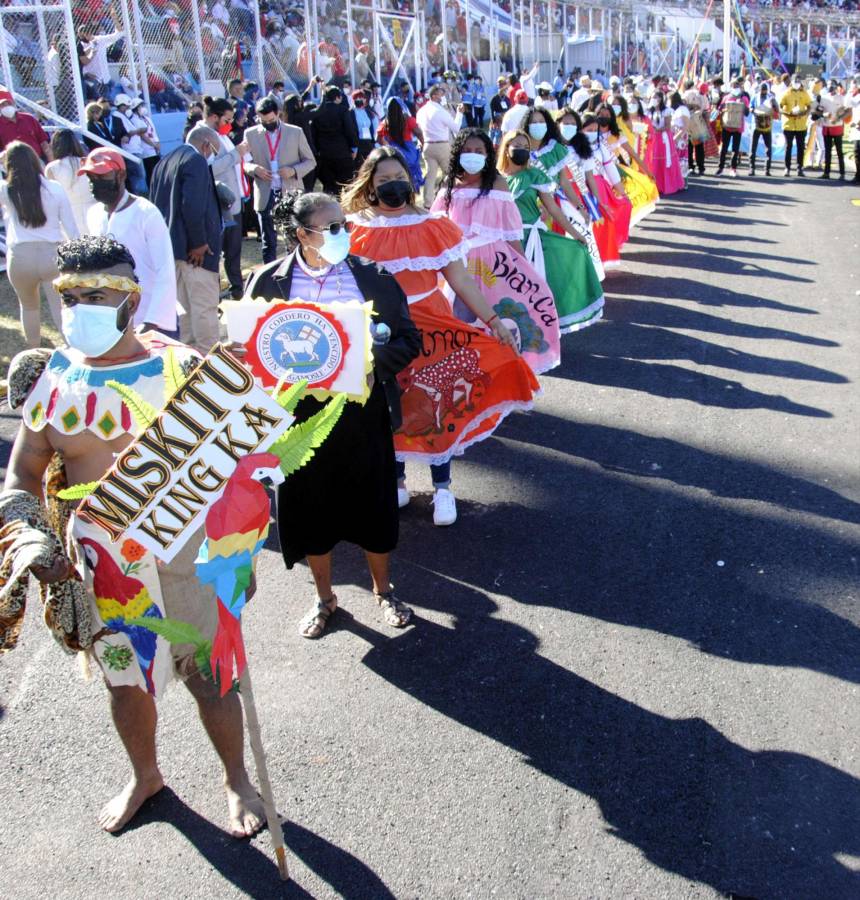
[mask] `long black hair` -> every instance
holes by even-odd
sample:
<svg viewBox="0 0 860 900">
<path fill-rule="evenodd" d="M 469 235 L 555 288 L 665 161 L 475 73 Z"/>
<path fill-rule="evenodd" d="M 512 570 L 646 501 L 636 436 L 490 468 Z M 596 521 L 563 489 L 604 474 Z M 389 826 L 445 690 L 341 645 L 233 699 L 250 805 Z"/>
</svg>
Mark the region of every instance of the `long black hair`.
<svg viewBox="0 0 860 900">
<path fill-rule="evenodd" d="M 614 111 L 609 103 L 603 102 L 595 109 L 595 114 L 599 119 L 602 113 L 608 113 L 609 121 L 609 132 L 616 137 L 620 136 L 620 129 L 618 125 L 616 116 Z"/>
<path fill-rule="evenodd" d="M 524 129 L 528 134 L 528 125 L 532 115 L 537 114 L 542 116 L 547 126 L 547 132 L 540 144 L 543 148 L 551 139 L 563 144 L 564 142 L 557 125 L 550 112 L 543 108 L 531 108 L 528 113 L 524 125 Z"/>
<path fill-rule="evenodd" d="M 486 150 L 486 162 L 480 173 L 480 185 L 478 195 L 473 201 L 488 195 L 492 189 L 497 177 L 496 162 L 496 154 L 492 142 L 486 133 L 482 129 L 474 128 L 468 128 L 457 133 L 451 145 L 449 166 L 442 183 L 445 189 L 445 208 L 449 210 L 451 203 L 453 190 L 458 177 L 462 176 L 465 172 L 460 163 L 459 158 L 467 141 L 472 138 L 480 140 Z"/>
<path fill-rule="evenodd" d="M 581 115 L 571 106 L 566 106 L 557 112 L 555 119 L 557 124 L 561 123 L 562 119 L 569 116 L 574 118 L 577 128 L 577 132 L 571 140 L 566 142 L 576 153 L 583 160 L 590 159 L 593 154 L 593 149 L 591 144 L 583 133 Z M 562 143 L 565 143 L 563 136 L 561 137 Z"/>
<path fill-rule="evenodd" d="M 6 181 L 8 188 L 8 195 L 22 224 L 27 227 L 36 228 L 44 226 L 47 220 L 43 205 L 41 192 L 42 166 L 38 156 L 29 144 L 18 141 L 12 141 L 5 150 Z"/>
<path fill-rule="evenodd" d="M 404 114 L 403 108 L 397 98 L 393 97 L 389 99 L 386 110 L 386 119 L 388 136 L 391 141 L 398 144 L 404 144 L 404 133 L 406 122 L 406 118 Z"/>
<path fill-rule="evenodd" d="M 312 216 L 321 209 L 332 204 L 337 205 L 337 200 L 329 194 L 318 192 L 305 193 L 300 190 L 285 192 L 272 209 L 272 221 L 285 240 L 289 250 L 293 249 L 298 242 L 297 231 L 299 227 L 308 228 Z"/>
</svg>

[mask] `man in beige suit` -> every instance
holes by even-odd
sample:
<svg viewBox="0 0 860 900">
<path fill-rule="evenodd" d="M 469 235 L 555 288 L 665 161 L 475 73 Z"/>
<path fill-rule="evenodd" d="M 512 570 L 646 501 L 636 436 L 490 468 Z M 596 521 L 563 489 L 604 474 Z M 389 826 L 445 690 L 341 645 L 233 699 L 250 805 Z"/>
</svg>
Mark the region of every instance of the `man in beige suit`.
<svg viewBox="0 0 860 900">
<path fill-rule="evenodd" d="M 244 166 L 246 174 L 254 181 L 254 208 L 258 215 L 262 240 L 262 254 L 264 263 L 272 262 L 277 256 L 277 236 L 272 220 L 271 211 L 282 191 L 303 189 L 302 179 L 317 166 L 302 128 L 280 122 L 278 105 L 268 96 L 257 103 L 256 111 L 259 124 L 246 130 L 244 137 L 249 149 Z"/>
</svg>

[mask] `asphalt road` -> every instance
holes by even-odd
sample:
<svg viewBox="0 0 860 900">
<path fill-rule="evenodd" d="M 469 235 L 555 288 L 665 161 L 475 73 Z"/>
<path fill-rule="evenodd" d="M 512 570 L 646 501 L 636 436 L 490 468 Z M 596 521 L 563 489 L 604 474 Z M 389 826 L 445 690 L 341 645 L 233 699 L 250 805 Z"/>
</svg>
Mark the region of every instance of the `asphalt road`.
<svg viewBox="0 0 860 900">
<path fill-rule="evenodd" d="M 427 472 L 410 470 L 417 497 L 404 513 L 394 582 L 418 613 L 413 627 L 395 633 L 380 621 L 359 553 L 344 546 L 335 557 L 342 611 L 321 642 L 299 639 L 295 623 L 313 597 L 306 568 L 285 572 L 276 551 L 265 551 L 259 574 L 260 592 L 245 615 L 247 644 L 293 875 L 290 886 L 279 885 L 266 836 L 235 843 L 222 829 L 224 811 L 215 759 L 184 689 L 173 689 L 161 705 L 160 746 L 169 787 L 118 837 L 105 836 L 94 823 L 98 808 L 128 775 L 99 684 L 84 684 L 41 626 L 33 605 L 21 647 L 0 661 L 0 895 L 12 898 L 474 898 L 854 898 L 860 896 L 860 697 L 858 330 L 860 210 L 848 202 L 860 192 L 839 184 L 778 178 L 698 181 L 687 193 L 669 198 L 636 232 L 625 252 L 626 271 L 609 278 L 606 322 L 564 340 L 564 365 L 543 380 L 546 392 L 532 415 L 516 415 L 454 468 L 461 520 L 447 531 L 431 526 Z"/>
</svg>

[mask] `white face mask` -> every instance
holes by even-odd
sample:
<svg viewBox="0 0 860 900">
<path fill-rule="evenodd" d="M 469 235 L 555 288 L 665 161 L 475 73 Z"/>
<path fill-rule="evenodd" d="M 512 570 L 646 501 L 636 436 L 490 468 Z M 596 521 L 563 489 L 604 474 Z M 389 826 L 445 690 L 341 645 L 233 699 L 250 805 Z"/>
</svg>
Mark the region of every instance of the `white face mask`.
<svg viewBox="0 0 860 900">
<path fill-rule="evenodd" d="M 619 105 L 613 104 L 611 108 L 616 116 L 620 115 L 623 108 Z"/>
<path fill-rule="evenodd" d="M 599 131 L 594 131 L 592 132 L 585 132 L 587 138 L 591 144 L 596 144 L 599 140 Z"/>
<path fill-rule="evenodd" d="M 735 97 L 739 97 L 741 94 L 741 89 L 739 88 L 733 88 L 731 94 Z"/>
<path fill-rule="evenodd" d="M 123 336 L 123 332 L 117 326 L 118 321 L 128 302 L 128 294 L 119 307 L 108 307 L 79 304 L 72 306 L 63 306 L 61 314 L 61 322 L 62 332 L 68 344 L 88 357 L 95 358 L 101 356 L 115 346 Z"/>
<path fill-rule="evenodd" d="M 9 119 L 13 118 L 17 111 L 15 107 L 11 105 L 6 105 L 0 109 L 0 114 Z"/>
<path fill-rule="evenodd" d="M 571 123 L 562 123 L 560 127 L 561 134 L 566 141 L 571 140 L 578 133 L 578 129 L 576 125 Z"/>
<path fill-rule="evenodd" d="M 800 90 L 802 86 L 802 83 L 800 82 L 795 81 L 793 84 L 793 88 L 796 90 Z"/>
<path fill-rule="evenodd" d="M 486 163 L 487 156 L 477 153 L 462 152 L 459 157 L 459 162 L 466 173 L 474 175 L 482 171 Z"/>
<path fill-rule="evenodd" d="M 531 138 L 535 140 L 541 140 L 546 136 L 547 130 L 547 124 L 542 122 L 543 123 L 530 124 L 528 127 L 528 132 Z"/>
<path fill-rule="evenodd" d="M 350 247 L 350 236 L 345 229 L 341 228 L 337 235 L 333 235 L 327 230 L 323 232 L 323 244 L 316 250 L 324 260 L 332 265 L 336 265 L 342 262 L 347 257 Z"/>
</svg>

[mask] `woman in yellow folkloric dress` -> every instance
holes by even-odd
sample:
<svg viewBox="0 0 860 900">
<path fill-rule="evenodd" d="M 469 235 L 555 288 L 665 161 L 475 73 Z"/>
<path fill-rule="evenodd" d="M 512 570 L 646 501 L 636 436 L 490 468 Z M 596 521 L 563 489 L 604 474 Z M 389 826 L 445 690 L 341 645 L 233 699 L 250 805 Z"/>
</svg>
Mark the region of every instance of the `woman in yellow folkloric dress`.
<svg viewBox="0 0 860 900">
<path fill-rule="evenodd" d="M 608 127 L 601 127 L 600 130 L 614 154 L 617 167 L 622 176 L 623 187 L 632 204 L 631 227 L 641 221 L 654 210 L 659 199 L 659 193 L 652 175 L 640 152 L 635 149 L 637 142 L 633 132 L 624 119 L 628 118 L 626 102 L 623 97 L 617 96 L 613 98 L 613 106 L 603 102 L 597 109 L 597 114 L 605 118 L 608 112 L 610 119 Z"/>
</svg>

